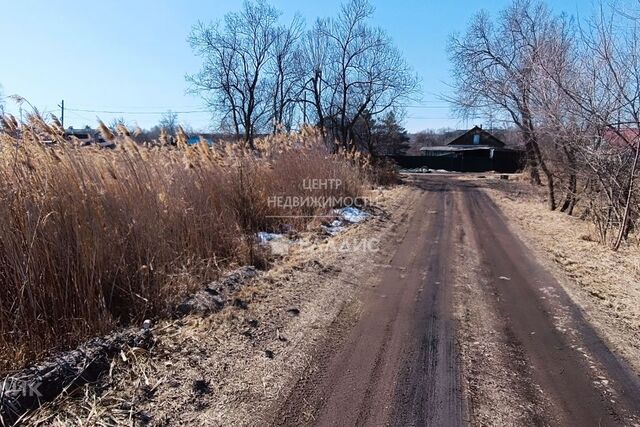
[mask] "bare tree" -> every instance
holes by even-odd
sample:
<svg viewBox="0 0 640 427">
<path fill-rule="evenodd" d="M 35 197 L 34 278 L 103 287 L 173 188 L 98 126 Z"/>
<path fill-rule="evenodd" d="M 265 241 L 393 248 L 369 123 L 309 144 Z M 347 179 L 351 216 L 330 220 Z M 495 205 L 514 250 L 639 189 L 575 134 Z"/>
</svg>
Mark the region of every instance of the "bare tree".
<svg viewBox="0 0 640 427">
<path fill-rule="evenodd" d="M 369 22 L 373 9 L 366 0 L 351 0 L 343 4 L 337 18 L 319 19 L 310 31 L 303 34 L 303 21 L 296 16 L 288 26 L 278 25 L 279 12 L 262 1 L 255 2 L 245 2 L 240 12 L 227 14 L 223 22 L 211 25 L 199 24 L 193 28 L 189 40 L 195 52 L 204 59 L 201 72 L 188 77 L 192 92 L 203 95 L 212 110 L 217 112 L 223 127 L 229 127 L 252 148 L 255 132 L 270 130 L 274 132 L 291 129 L 296 118 L 301 116 L 304 122 L 314 122 L 329 141 L 337 140 L 340 147 L 346 150 L 356 150 L 354 128 L 366 111 L 372 118 L 391 110 L 395 110 L 416 91 L 418 80 L 388 36 L 382 29 L 371 26 Z"/>
<path fill-rule="evenodd" d="M 434 136 L 434 132 L 429 130 L 424 130 L 415 134 L 413 138 L 414 146 L 415 144 L 418 148 L 434 146 L 436 145 L 436 140 Z"/>
<path fill-rule="evenodd" d="M 312 102 L 322 130 L 329 130 L 343 149 L 350 150 L 356 149 L 353 137 L 353 128 L 366 110 L 374 117 L 398 106 L 416 92 L 418 84 L 417 78 L 389 37 L 382 29 L 371 26 L 368 22 L 373 12 L 373 7 L 365 0 L 351 0 L 342 5 L 339 17 L 316 21 L 316 26 L 307 36 L 306 42 L 310 49 L 309 60 L 311 67 L 307 68 L 312 96 Z"/>
<path fill-rule="evenodd" d="M 568 38 L 564 21 L 553 16 L 545 4 L 534 0 L 517 0 L 500 13 L 498 20 L 494 23 L 485 12 L 477 14 L 464 36 L 453 36 L 450 42 L 451 57 L 453 65 L 456 94 L 453 100 L 462 115 L 494 114 L 502 112 L 503 120 L 513 122 L 521 132 L 525 145 L 531 182 L 541 184 L 538 168 L 542 170 L 547 180 L 549 208 L 556 209 L 554 177 L 545 160 L 540 145 L 539 119 L 537 105 L 537 92 L 540 88 L 539 67 L 549 44 L 562 43 Z"/>
<path fill-rule="evenodd" d="M 169 110 L 162 115 L 159 122 L 159 126 L 167 131 L 171 135 L 175 135 L 178 125 L 178 114 L 172 111 L 173 110 Z"/>
<path fill-rule="evenodd" d="M 115 117 L 109 122 L 109 126 L 108 126 L 111 131 L 116 132 L 118 131 L 118 128 L 123 126 L 126 128 L 130 128 L 131 126 L 123 116 L 119 116 L 121 117 Z"/>
<path fill-rule="evenodd" d="M 570 22 L 552 16 L 542 3 L 517 0 L 504 11 L 495 27 L 487 17 L 478 16 L 463 39 L 455 38 L 452 43 L 458 93 L 455 101 L 462 114 L 484 114 L 488 108 L 500 111 L 519 128 L 535 167 L 539 164 L 549 183 L 550 207 L 554 208 L 554 184 L 566 191 L 560 210 L 571 214 L 580 199 L 582 203 L 581 216 L 592 218 L 603 242 L 610 242 L 615 251 L 640 221 L 640 195 L 636 184 L 640 153 L 640 29 L 638 2 L 633 8 L 620 8 L 618 3 L 600 5 L 598 12 L 575 32 Z"/>
<path fill-rule="evenodd" d="M 300 67 L 300 63 L 297 59 L 301 52 L 298 43 L 303 31 L 303 22 L 300 16 L 296 15 L 289 26 L 281 26 L 276 29 L 272 52 L 271 68 L 272 88 L 272 115 L 273 133 L 277 133 L 279 129 L 290 131 L 294 117 L 294 111 L 300 95 L 300 80 L 303 76 Z"/>
<path fill-rule="evenodd" d="M 576 141 L 582 141 L 575 147 L 593 189 L 590 200 L 590 213 L 600 231 L 601 237 L 605 241 L 608 228 L 618 227 L 612 246 L 616 251 L 630 232 L 639 216 L 636 186 L 636 178 L 640 156 L 640 48 L 640 27 L 635 13 L 627 8 L 622 14 L 618 8 L 601 5 L 597 14 L 581 32 L 581 48 L 575 55 L 573 68 L 578 71 L 569 79 L 564 79 L 557 69 L 550 67 L 544 68 L 561 90 L 563 95 L 571 101 L 568 105 L 572 114 L 580 118 L 582 129 L 577 133 Z"/>
<path fill-rule="evenodd" d="M 547 167 L 551 169 L 558 188 L 565 190 L 564 200 L 560 205 L 560 211 L 571 215 L 578 199 L 578 176 L 581 172 L 579 154 L 579 149 L 585 142 L 585 136 L 591 131 L 590 126 L 572 106 L 572 101 L 562 89 L 562 85 L 579 80 L 580 71 L 576 64 L 577 55 L 573 22 L 564 21 L 556 39 L 551 38 L 541 45 L 536 65 L 536 85 L 532 94 L 535 100 L 538 133 L 542 141 L 541 148 L 547 159 Z"/>
<path fill-rule="evenodd" d="M 270 51 L 276 39 L 279 12 L 262 0 L 245 1 L 240 11 L 226 14 L 222 23 L 210 24 L 197 23 L 193 28 L 188 40 L 196 53 L 203 58 L 204 63 L 200 73 L 186 77 L 191 85 L 191 91 L 203 95 L 212 109 L 220 114 L 222 122 L 231 121 L 237 137 L 241 137 L 249 147 L 254 148 L 253 140 L 256 133 L 267 126 L 270 107 L 268 85 L 265 69 L 270 58 Z"/>
<path fill-rule="evenodd" d="M 303 119 L 306 123 L 308 118 L 315 115 L 315 124 L 319 129 L 322 135 L 326 136 L 326 119 L 327 111 L 324 109 L 329 107 L 332 101 L 327 80 L 323 79 L 323 73 L 327 64 L 330 60 L 329 38 L 323 28 L 324 24 L 321 20 L 317 20 L 312 29 L 305 34 L 302 40 L 302 45 L 300 55 L 300 68 L 302 77 L 301 86 L 301 92 L 302 96 L 301 100 L 303 111 Z"/>
</svg>

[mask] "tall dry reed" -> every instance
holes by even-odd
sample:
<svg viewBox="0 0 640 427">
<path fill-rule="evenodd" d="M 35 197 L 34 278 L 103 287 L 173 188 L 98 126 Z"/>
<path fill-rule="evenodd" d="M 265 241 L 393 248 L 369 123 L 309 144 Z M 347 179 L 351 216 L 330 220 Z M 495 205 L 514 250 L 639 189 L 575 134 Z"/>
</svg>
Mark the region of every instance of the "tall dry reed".
<svg viewBox="0 0 640 427">
<path fill-rule="evenodd" d="M 255 262 L 255 231 L 276 230 L 292 225 L 301 228 L 307 221 L 301 214 L 312 216 L 328 208 L 310 207 L 295 209 L 272 205 L 273 196 L 305 197 L 322 195 L 305 187 L 305 179 L 338 179 L 345 185 L 320 191 L 327 197 L 360 196 L 366 184 L 366 170 L 353 160 L 329 154 L 313 131 L 305 128 L 301 133 L 267 138 L 259 142 L 259 152 L 246 152 L 234 144 L 220 144 L 212 149 L 205 142 L 187 147 L 185 133 L 177 133 L 178 147 L 143 147 L 135 143 L 127 130 L 121 127 L 115 134 L 101 124 L 104 137 L 117 143 L 114 150 L 78 146 L 62 138 L 62 129 L 56 120 L 47 123 L 35 113 L 21 127 L 11 116 L 1 119 L 0 141 L 0 370 L 15 368 L 50 351 L 67 348 L 88 337 L 107 332 L 117 326 L 168 313 L 177 301 L 231 265 Z"/>
</svg>

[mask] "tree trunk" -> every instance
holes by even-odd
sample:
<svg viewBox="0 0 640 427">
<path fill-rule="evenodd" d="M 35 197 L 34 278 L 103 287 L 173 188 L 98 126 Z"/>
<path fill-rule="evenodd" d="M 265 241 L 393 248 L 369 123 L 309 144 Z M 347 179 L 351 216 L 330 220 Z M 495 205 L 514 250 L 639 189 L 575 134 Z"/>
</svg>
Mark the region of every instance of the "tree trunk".
<svg viewBox="0 0 640 427">
<path fill-rule="evenodd" d="M 250 118 L 246 118 L 248 119 L 245 119 L 244 140 L 245 146 L 250 149 L 253 150 L 255 149 L 253 132 L 252 129 L 252 124 Z"/>
<path fill-rule="evenodd" d="M 634 178 L 637 167 L 638 160 L 640 155 L 640 145 L 636 142 L 635 146 L 635 150 L 634 159 L 632 164 L 628 182 L 628 190 L 626 198 L 625 206 L 622 223 L 619 230 L 617 238 L 612 249 L 617 252 L 622 242 L 625 237 L 628 230 L 629 213 L 630 213 L 632 195 L 634 186 Z"/>
<path fill-rule="evenodd" d="M 577 187 L 577 179 L 575 173 L 571 172 L 570 174 L 567 192 L 563 203 L 560 209 L 561 212 L 564 212 L 571 216 L 575 203 Z"/>
<path fill-rule="evenodd" d="M 554 176 L 548 168 L 539 148 L 536 134 L 530 119 L 524 121 L 527 124 L 525 130 L 525 140 L 530 146 L 535 158 L 536 164 L 539 165 L 546 177 L 548 194 L 548 203 L 549 209 L 553 211 L 557 208 L 555 197 Z M 536 168 L 534 173 L 538 174 Z M 537 178 L 539 182 L 539 174 Z"/>
<path fill-rule="evenodd" d="M 525 151 L 527 160 L 527 164 L 529 171 L 529 179 L 531 184 L 536 185 L 542 185 L 541 181 L 537 163 L 536 158 L 535 152 L 533 149 L 532 145 L 529 141 L 525 141 Z"/>
<path fill-rule="evenodd" d="M 564 202 L 560 210 L 560 211 L 571 215 L 576 202 L 577 194 L 577 190 L 576 161 L 574 153 L 568 147 L 565 143 L 562 143 L 562 149 L 567 159 L 569 170 L 569 181 L 567 191 Z"/>
<path fill-rule="evenodd" d="M 548 203 L 549 209 L 553 211 L 557 208 L 555 197 L 554 180 L 553 176 L 548 171 L 544 171 L 547 179 L 548 199 L 549 197 Z"/>
<path fill-rule="evenodd" d="M 318 118 L 318 122 L 317 124 L 322 137 L 326 140 L 327 136 L 325 122 L 325 118 L 323 113 L 321 91 L 322 91 L 321 84 L 322 86 L 321 75 L 319 71 L 315 71 L 314 77 L 312 81 L 313 85 L 314 104 Z"/>
</svg>

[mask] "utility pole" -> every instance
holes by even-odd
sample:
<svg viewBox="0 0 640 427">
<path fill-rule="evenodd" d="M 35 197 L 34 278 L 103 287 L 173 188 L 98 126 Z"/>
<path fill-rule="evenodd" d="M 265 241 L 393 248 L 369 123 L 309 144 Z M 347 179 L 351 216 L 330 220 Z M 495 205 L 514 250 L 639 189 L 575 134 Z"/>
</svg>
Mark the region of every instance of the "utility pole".
<svg viewBox="0 0 640 427">
<path fill-rule="evenodd" d="M 307 111 L 306 113 L 307 108 L 306 101 L 306 89 L 303 94 L 304 99 L 303 102 L 303 124 L 306 124 L 307 122 Z"/>
<path fill-rule="evenodd" d="M 61 123 L 63 130 L 65 129 L 64 126 L 64 99 L 60 102 L 62 103 L 57 106 L 60 107 L 61 111 Z"/>
</svg>

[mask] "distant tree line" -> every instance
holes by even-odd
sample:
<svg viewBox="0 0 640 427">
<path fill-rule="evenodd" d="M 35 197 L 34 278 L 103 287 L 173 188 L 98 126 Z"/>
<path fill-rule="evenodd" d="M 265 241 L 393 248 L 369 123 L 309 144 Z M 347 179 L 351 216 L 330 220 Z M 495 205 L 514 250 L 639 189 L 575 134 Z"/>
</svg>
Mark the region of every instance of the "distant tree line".
<svg viewBox="0 0 640 427">
<path fill-rule="evenodd" d="M 373 7 L 365 0 L 350 0 L 342 5 L 336 16 L 318 19 L 308 28 L 298 15 L 286 24 L 280 22 L 281 12 L 262 0 L 244 2 L 239 11 L 228 13 L 223 20 L 213 23 L 198 22 L 192 29 L 189 39 L 190 45 L 203 62 L 200 71 L 187 77 L 191 92 L 202 96 L 222 128 L 253 149 L 256 135 L 288 131 L 300 123 L 315 125 L 330 143 L 336 142 L 335 148 L 351 151 L 360 149 L 385 152 L 402 149 L 402 141 L 390 142 L 392 148 L 382 146 L 384 132 L 388 136 L 400 134 L 396 113 L 418 90 L 418 79 L 386 32 L 370 23 Z M 382 132 L 381 127 L 386 124 L 390 126 Z"/>
<path fill-rule="evenodd" d="M 598 4 L 592 16 L 579 21 L 563 15 L 555 15 L 544 2 L 536 0 L 515 0 L 494 19 L 484 12 L 477 14 L 466 31 L 451 38 L 450 49 L 456 94 L 453 100 L 462 116 L 497 118 L 518 129 L 526 150 L 530 182 L 546 185 L 549 208 L 572 214 L 579 203 L 582 217 L 593 219 L 602 241 L 609 241 L 615 250 L 638 226 L 640 219 L 640 195 L 636 183 L 640 152 L 640 4 L 636 1 Z"/>
</svg>

